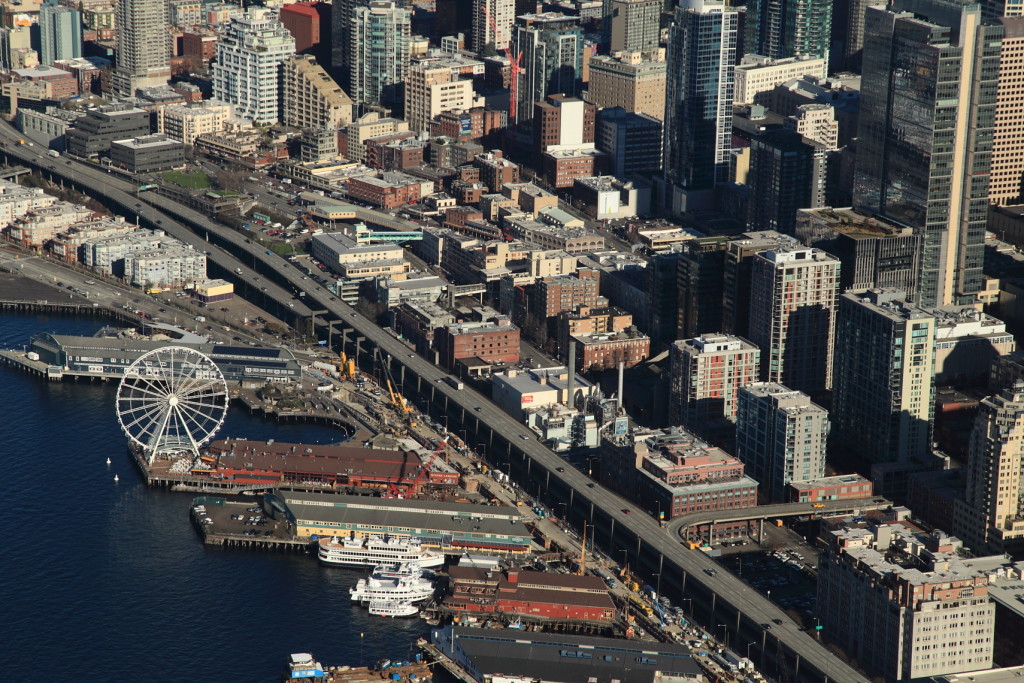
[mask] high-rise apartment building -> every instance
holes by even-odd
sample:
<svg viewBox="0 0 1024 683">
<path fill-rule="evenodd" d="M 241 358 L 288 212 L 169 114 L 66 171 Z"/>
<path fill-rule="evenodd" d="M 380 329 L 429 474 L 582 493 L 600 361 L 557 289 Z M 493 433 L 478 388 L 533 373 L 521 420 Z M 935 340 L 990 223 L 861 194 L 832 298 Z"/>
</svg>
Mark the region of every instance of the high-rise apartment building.
<svg viewBox="0 0 1024 683">
<path fill-rule="evenodd" d="M 861 293 L 845 293 L 840 297 L 836 337 L 834 388 L 832 408 L 833 437 L 837 446 L 871 463 L 906 462 L 929 452 L 934 414 L 934 353 L 936 322 L 934 316 L 904 301 L 905 293 L 893 290 L 873 290 Z"/>
<path fill-rule="evenodd" d="M 161 0 L 121 0 L 117 5 L 116 24 L 118 28 L 116 58 L 116 65 L 112 75 L 111 87 L 114 94 L 124 97 L 133 97 L 138 89 L 157 86 L 166 84 L 170 77 L 169 61 L 171 45 L 166 3 Z"/>
<path fill-rule="evenodd" d="M 230 23 L 220 35 L 217 45 L 217 59 L 213 69 L 213 92 L 215 98 L 233 105 L 236 116 L 252 120 L 256 124 L 276 123 L 280 117 L 280 85 L 282 64 L 295 54 L 295 39 L 280 21 L 275 11 L 265 8 L 251 8 L 244 13 L 233 16 Z"/>
<path fill-rule="evenodd" d="M 40 37 L 40 64 L 50 67 L 54 61 L 78 58 L 82 56 L 82 30 L 81 17 L 78 10 L 58 4 L 55 0 L 50 0 L 39 8 L 38 24 Z"/>
<path fill-rule="evenodd" d="M 519 15 L 513 27 L 512 54 L 517 55 L 522 52 L 517 87 L 516 115 L 519 122 L 530 121 L 534 114 L 534 104 L 541 101 L 549 94 L 561 94 L 571 98 L 577 95 L 583 67 L 582 54 L 582 29 L 576 18 L 553 12 Z"/>
<path fill-rule="evenodd" d="M 825 472 L 826 444 L 829 431 L 829 412 L 816 404 L 805 394 L 774 382 L 761 382 L 747 385 L 738 389 L 736 413 L 736 456 L 745 463 L 751 473 L 761 484 L 764 498 L 772 502 L 782 502 L 788 499 L 787 485 L 823 478 Z"/>
<path fill-rule="evenodd" d="M 232 106 L 212 99 L 188 104 L 174 104 L 164 107 L 162 111 L 163 133 L 169 137 L 187 145 L 192 145 L 198 136 L 218 133 L 224 130 L 233 115 Z"/>
<path fill-rule="evenodd" d="M 429 57 L 414 62 L 409 70 L 405 87 L 405 118 L 412 131 L 428 131 L 431 120 L 442 113 L 456 109 L 467 110 L 481 104 L 474 92 L 472 79 L 464 77 L 460 72 L 459 67 L 462 62 L 451 58 Z"/>
<path fill-rule="evenodd" d="M 622 107 L 625 111 L 648 115 L 662 121 L 665 115 L 666 78 L 667 66 L 663 49 L 644 53 L 633 52 L 591 56 L 589 63 L 588 100 L 602 108 Z"/>
<path fill-rule="evenodd" d="M 966 558 L 960 555 L 961 541 L 940 531 L 927 535 L 915 528 L 907 528 L 898 522 L 889 524 L 856 524 L 822 534 L 828 538 L 827 552 L 819 558 L 817 578 L 817 612 L 826 639 L 837 644 L 869 674 L 890 681 L 926 680 L 937 675 L 985 670 L 992 667 L 996 604 L 990 599 L 989 584 L 1009 562 L 1003 556 Z"/>
<path fill-rule="evenodd" d="M 620 107 L 601 109 L 597 114 L 595 142 L 597 149 L 608 155 L 607 173 L 623 178 L 636 173 L 659 173 L 661 169 L 662 141 L 662 124 L 660 120 L 644 114 L 629 112 Z"/>
<path fill-rule="evenodd" d="M 689 430 L 706 438 L 713 439 L 736 419 L 738 389 L 758 381 L 760 349 L 740 337 L 720 334 L 706 334 L 691 339 L 675 341 L 670 348 L 670 392 L 669 419 L 671 426 L 682 425 Z"/>
<path fill-rule="evenodd" d="M 986 398 L 981 402 L 970 439 L 967 463 L 967 483 L 964 499 L 957 501 L 954 531 L 975 553 L 996 552 L 1020 553 L 1024 548 L 1024 383 L 1017 382 L 997 395 Z"/>
<path fill-rule="evenodd" d="M 608 22 L 609 52 L 624 51 L 648 51 L 657 49 L 660 42 L 660 16 L 663 3 L 659 0 L 610 0 L 610 15 L 604 20 Z"/>
<path fill-rule="evenodd" d="M 750 0 L 747 4 L 745 34 L 745 51 L 775 59 L 800 56 L 828 59 L 831 39 L 832 0 Z"/>
<path fill-rule="evenodd" d="M 982 271 L 993 133 L 1003 26 L 982 24 L 980 5 L 961 0 L 895 0 L 887 6 L 871 6 L 866 9 L 859 126 L 853 194 L 854 206 L 910 226 L 923 235 L 919 303 L 925 307 L 974 303 L 983 283 Z"/>
<path fill-rule="evenodd" d="M 724 0 L 681 0 L 676 8 L 669 39 L 665 123 L 665 145 L 664 160 L 667 202 L 673 212 L 678 214 L 703 210 L 710 207 L 714 187 L 729 182 L 732 145 L 733 92 L 738 20 L 738 13 L 727 6 Z"/>
<path fill-rule="evenodd" d="M 390 1 L 374 1 L 365 6 L 356 7 L 352 12 L 350 36 L 350 59 L 349 94 L 358 106 L 376 105 L 400 101 L 400 88 L 408 75 L 410 58 L 411 10 Z"/>
<path fill-rule="evenodd" d="M 1001 50 L 992 149 L 991 178 L 989 188 L 989 202 L 999 205 L 1024 203 L 1024 154 L 1021 154 L 1020 143 L 1021 131 L 1024 127 L 1024 16 L 1000 18 L 1004 31 Z"/>
<path fill-rule="evenodd" d="M 784 122 L 784 129 L 793 131 L 823 146 L 826 152 L 839 150 L 839 124 L 835 116 L 835 109 L 831 105 L 818 103 L 800 105 L 796 107 L 796 113 L 787 117 Z"/>
<path fill-rule="evenodd" d="M 860 73 L 861 68 L 864 39 L 864 32 L 865 10 L 868 5 L 872 4 L 872 0 L 847 0 L 845 23 L 846 23 L 843 47 L 843 61 L 841 68 Z M 839 18 L 836 22 L 841 22 L 843 18 Z M 840 65 L 833 65 L 834 69 Z"/>
<path fill-rule="evenodd" d="M 728 245 L 726 237 L 717 236 L 688 239 L 681 245 L 678 258 L 676 279 L 677 289 L 677 338 L 687 339 L 723 329 L 723 310 L 725 263 Z"/>
<path fill-rule="evenodd" d="M 781 248 L 758 254 L 753 257 L 749 315 L 749 339 L 761 348 L 762 376 L 765 380 L 784 384 L 788 387 L 813 394 L 831 389 L 832 384 L 833 354 L 840 262 L 823 251 L 810 248 Z"/>
<path fill-rule="evenodd" d="M 473 11 L 472 34 L 472 45 L 473 51 L 479 54 L 488 45 L 499 52 L 508 45 L 512 32 L 512 28 L 516 14 L 516 5 L 515 0 L 472 0 Z"/>
<path fill-rule="evenodd" d="M 346 92 L 351 92 L 351 85 L 350 81 L 352 66 L 351 44 L 354 12 L 356 8 L 367 4 L 366 0 L 333 0 L 330 20 L 331 24 L 331 68 L 336 81 L 341 85 Z"/>
<path fill-rule="evenodd" d="M 304 129 L 315 128 L 326 128 L 336 130 L 352 122 L 353 101 L 311 55 L 296 55 L 285 60 L 281 67 L 282 107 L 282 122 L 286 125 Z"/>
<path fill-rule="evenodd" d="M 750 170 L 748 176 L 747 225 L 754 230 L 773 230 L 794 235 L 798 209 L 822 207 L 825 203 L 825 192 L 827 160 L 825 147 L 795 132 L 781 130 L 769 132 L 753 137 L 750 142 Z"/>
<path fill-rule="evenodd" d="M 722 308 L 721 313 L 722 320 L 721 329 L 725 332 L 749 338 L 749 331 L 752 274 L 755 257 L 762 252 L 787 247 L 798 247 L 799 243 L 794 237 L 774 231 L 748 232 L 728 241 L 726 247 L 723 280 Z"/>
</svg>

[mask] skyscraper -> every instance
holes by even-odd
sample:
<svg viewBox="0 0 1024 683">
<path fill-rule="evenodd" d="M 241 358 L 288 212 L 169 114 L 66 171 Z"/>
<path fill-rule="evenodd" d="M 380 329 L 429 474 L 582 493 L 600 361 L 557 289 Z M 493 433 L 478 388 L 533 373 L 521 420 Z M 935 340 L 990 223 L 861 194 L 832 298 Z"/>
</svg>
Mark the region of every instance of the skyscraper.
<svg viewBox="0 0 1024 683">
<path fill-rule="evenodd" d="M 1005 31 L 1001 48 L 996 110 L 994 123 L 991 177 L 989 192 L 989 202 L 1000 205 L 1018 204 L 1024 201 L 1024 155 L 1020 154 L 1019 143 L 1021 130 L 1024 124 L 1024 26 L 1024 17 L 1005 17 L 999 20 Z"/>
<path fill-rule="evenodd" d="M 331 68 L 335 79 L 346 92 L 351 92 L 351 52 L 350 48 L 353 14 L 356 8 L 367 4 L 366 0 L 334 0 L 332 4 L 331 19 Z"/>
<path fill-rule="evenodd" d="M 828 411 L 812 402 L 808 395 L 774 382 L 761 382 L 747 385 L 738 389 L 736 421 L 736 455 L 749 469 L 749 473 L 761 483 L 761 490 L 767 500 L 780 503 L 787 499 L 786 486 L 792 482 L 798 483 L 821 478 L 825 473 L 826 445 L 829 428 Z"/>
<path fill-rule="evenodd" d="M 166 3 L 161 0 L 121 0 L 117 5 L 116 23 L 118 27 L 116 66 L 112 75 L 111 86 L 114 94 L 124 97 L 134 96 L 136 89 L 166 84 L 170 77 L 169 59 L 171 46 Z"/>
<path fill-rule="evenodd" d="M 582 70 L 582 30 L 576 18 L 553 12 L 539 14 L 527 14 L 518 16 L 514 25 L 511 51 L 514 56 L 522 53 L 520 64 L 521 70 L 518 76 L 516 111 L 518 122 L 531 121 L 534 111 L 534 105 L 550 94 L 561 94 L 571 98 L 577 96 Z"/>
<path fill-rule="evenodd" d="M 728 244 L 725 237 L 716 236 L 686 240 L 680 248 L 677 275 L 678 301 L 677 338 L 686 339 L 723 329 L 723 312 L 725 261 Z"/>
<path fill-rule="evenodd" d="M 919 303 L 925 307 L 973 303 L 982 286 L 982 262 L 988 203 L 988 193 L 1002 25 L 982 25 L 980 5 L 961 0 L 894 0 L 888 7 L 872 6 L 866 9 L 865 22 L 860 117 L 853 194 L 854 206 L 910 226 L 923 235 Z"/>
<path fill-rule="evenodd" d="M 840 297 L 836 339 L 834 386 L 832 413 L 835 443 L 871 463 L 906 462 L 929 451 L 934 413 L 934 364 L 935 320 L 932 315 L 903 301 L 904 293 L 892 290 L 873 290 L 862 293 L 846 293 Z"/>
<path fill-rule="evenodd" d="M 660 43 L 660 16 L 663 3 L 659 0 L 610 0 L 610 15 L 604 20 L 608 22 L 608 43 L 610 52 L 627 51 L 647 51 L 656 50 Z"/>
<path fill-rule="evenodd" d="M 400 101 L 402 87 L 409 70 L 411 25 L 411 11 L 391 1 L 375 1 L 364 7 L 356 7 L 352 13 L 349 50 L 350 54 L 350 96 L 360 106 L 385 104 Z"/>
<path fill-rule="evenodd" d="M 749 188 L 747 224 L 752 230 L 774 230 L 788 234 L 795 234 L 797 210 L 824 206 L 827 160 L 825 147 L 795 132 L 779 130 L 752 137 L 750 144 L 750 169 L 747 182 Z"/>
<path fill-rule="evenodd" d="M 475 52 L 480 53 L 488 45 L 500 52 L 510 42 L 515 13 L 515 0 L 473 0 L 472 46 Z"/>
<path fill-rule="evenodd" d="M 55 0 L 50 0 L 40 8 L 38 24 L 40 33 L 40 63 L 49 66 L 55 61 L 82 57 L 82 30 L 80 12 L 69 7 L 58 5 Z"/>
<path fill-rule="evenodd" d="M 831 36 L 832 0 L 750 0 L 747 4 L 744 48 L 746 52 L 777 59 L 799 56 L 809 56 L 828 60 Z"/>
<path fill-rule="evenodd" d="M 964 498 L 958 501 L 953 531 L 977 554 L 988 552 L 1007 552 L 1019 554 L 1024 548 L 1024 383 L 1018 382 L 1011 387 L 981 402 L 970 439 L 967 464 L 967 484 Z"/>
<path fill-rule="evenodd" d="M 275 11 L 265 8 L 251 8 L 243 14 L 235 15 L 219 37 L 217 45 L 217 59 L 213 69 L 213 92 L 215 98 L 234 105 L 236 116 L 252 120 L 256 124 L 276 123 L 280 116 L 280 100 L 281 64 L 295 54 L 295 39 L 279 19 Z"/>
<path fill-rule="evenodd" d="M 664 157 L 666 192 L 671 194 L 671 200 L 665 199 L 675 213 L 700 210 L 710 205 L 711 193 L 715 186 L 729 181 L 732 143 L 732 114 L 738 14 L 727 7 L 723 0 L 679 0 L 669 38 L 665 125 L 665 150 Z"/>
<path fill-rule="evenodd" d="M 750 300 L 749 340 L 761 348 L 762 377 L 768 381 L 782 383 L 791 388 L 810 393 L 822 392 L 832 387 L 833 355 L 840 262 L 823 251 L 809 248 L 781 248 L 757 254 L 753 260 Z"/>
</svg>

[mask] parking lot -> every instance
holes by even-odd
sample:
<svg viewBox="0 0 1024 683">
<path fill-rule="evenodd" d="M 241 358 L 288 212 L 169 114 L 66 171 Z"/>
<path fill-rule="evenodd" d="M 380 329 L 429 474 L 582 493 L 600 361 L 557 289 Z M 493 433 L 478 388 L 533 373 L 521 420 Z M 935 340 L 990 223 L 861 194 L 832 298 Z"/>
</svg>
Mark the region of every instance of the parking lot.
<svg viewBox="0 0 1024 683">
<path fill-rule="evenodd" d="M 266 517 L 258 503 L 251 499 L 243 501 L 226 501 L 223 505 L 207 504 L 193 507 L 192 512 L 198 523 L 208 527 L 213 533 L 235 535 L 245 537 L 269 537 L 287 538 L 291 536 L 284 527 L 276 521 Z"/>
<path fill-rule="evenodd" d="M 722 557 L 719 561 L 746 583 L 789 612 L 806 626 L 814 619 L 816 598 L 816 578 L 798 550 L 791 549 L 740 553 Z"/>
</svg>

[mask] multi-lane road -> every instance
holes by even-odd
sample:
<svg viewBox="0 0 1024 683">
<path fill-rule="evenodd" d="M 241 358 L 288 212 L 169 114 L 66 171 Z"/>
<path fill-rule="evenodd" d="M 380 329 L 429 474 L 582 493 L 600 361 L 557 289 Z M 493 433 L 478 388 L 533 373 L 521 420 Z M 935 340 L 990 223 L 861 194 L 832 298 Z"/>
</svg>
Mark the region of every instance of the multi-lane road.
<svg viewBox="0 0 1024 683">
<path fill-rule="evenodd" d="M 461 426 L 468 441 L 483 451 L 495 465 L 504 466 L 532 496 L 533 491 L 550 506 L 564 501 L 568 520 L 581 527 L 586 522 L 594 539 L 613 558 L 624 552 L 634 568 L 657 578 L 663 592 L 678 600 L 691 600 L 691 608 L 710 630 L 721 629 L 730 634 L 732 645 L 741 652 L 748 644 L 756 661 L 781 668 L 791 680 L 860 683 L 865 678 L 836 658 L 771 602 L 721 568 L 704 553 L 683 548 L 677 535 L 660 527 L 656 520 L 570 466 L 536 439 L 530 431 L 472 388 L 457 390 L 444 382 L 445 371 L 410 351 L 407 346 L 314 283 L 280 257 L 269 253 L 239 234 L 161 196 L 149 195 L 150 207 L 126 193 L 123 181 L 116 181 L 102 171 L 76 161 L 47 158 L 41 150 L 12 144 L 19 134 L 6 124 L 0 124 L 0 139 L 7 140 L 0 153 L 91 190 L 91 194 L 166 230 L 179 239 L 186 223 L 202 240 L 217 241 L 226 251 L 211 249 L 211 261 L 235 280 L 250 297 L 261 292 L 263 297 L 298 315 L 311 315 L 319 309 L 321 318 L 362 338 L 363 362 L 372 363 L 368 350 L 376 348 L 400 378 L 407 396 L 417 395 L 428 401 L 432 413 L 446 418 L 454 432 Z M 301 302 L 292 296 L 299 291 L 306 292 Z M 354 345 L 354 335 L 348 338 L 350 352 Z"/>
</svg>

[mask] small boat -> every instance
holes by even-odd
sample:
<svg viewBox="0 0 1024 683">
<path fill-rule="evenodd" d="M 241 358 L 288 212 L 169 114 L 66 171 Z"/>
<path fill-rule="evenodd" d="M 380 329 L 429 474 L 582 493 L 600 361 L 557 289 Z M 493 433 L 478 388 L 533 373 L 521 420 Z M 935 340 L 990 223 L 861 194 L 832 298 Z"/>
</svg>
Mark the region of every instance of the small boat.
<svg viewBox="0 0 1024 683">
<path fill-rule="evenodd" d="M 116 473 L 114 476 L 114 481 L 117 482 L 119 481 L 119 477 Z"/>
<path fill-rule="evenodd" d="M 109 457 L 106 459 L 106 463 L 108 466 L 112 464 L 112 462 L 110 458 Z"/>
<path fill-rule="evenodd" d="M 417 615 L 420 609 L 411 603 L 394 600 L 371 600 L 368 607 L 369 614 L 376 616 L 387 617 L 407 617 Z"/>
</svg>

